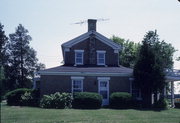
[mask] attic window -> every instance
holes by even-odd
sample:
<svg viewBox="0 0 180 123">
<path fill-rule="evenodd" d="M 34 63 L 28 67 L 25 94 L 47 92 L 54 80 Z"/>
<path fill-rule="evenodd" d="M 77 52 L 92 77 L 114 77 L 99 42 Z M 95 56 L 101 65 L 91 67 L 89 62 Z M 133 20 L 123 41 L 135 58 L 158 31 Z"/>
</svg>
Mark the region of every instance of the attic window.
<svg viewBox="0 0 180 123">
<path fill-rule="evenodd" d="M 75 50 L 75 65 L 83 65 L 83 60 L 84 50 Z"/>
<path fill-rule="evenodd" d="M 98 50 L 97 53 L 97 65 L 105 65 L 105 55 L 106 51 Z"/>
</svg>

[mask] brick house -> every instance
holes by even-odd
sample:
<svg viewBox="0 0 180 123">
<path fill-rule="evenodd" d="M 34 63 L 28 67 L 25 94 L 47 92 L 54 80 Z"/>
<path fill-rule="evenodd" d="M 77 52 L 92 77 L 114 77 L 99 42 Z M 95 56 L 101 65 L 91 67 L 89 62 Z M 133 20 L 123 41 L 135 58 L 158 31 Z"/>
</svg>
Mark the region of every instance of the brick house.
<svg viewBox="0 0 180 123">
<path fill-rule="evenodd" d="M 40 88 L 41 96 L 45 94 L 49 94 L 57 92 L 95 92 L 101 94 L 103 97 L 103 105 L 109 105 L 109 97 L 111 93 L 116 92 L 126 92 L 131 93 L 136 90 L 132 89 L 131 77 L 132 77 L 133 70 L 119 65 L 119 51 L 121 50 L 121 46 L 120 46 L 96 31 L 96 20 L 90 19 L 88 21 L 88 32 L 85 33 L 63 44 L 62 45 L 62 50 L 64 62 L 64 65 L 40 71 Z"/>
</svg>

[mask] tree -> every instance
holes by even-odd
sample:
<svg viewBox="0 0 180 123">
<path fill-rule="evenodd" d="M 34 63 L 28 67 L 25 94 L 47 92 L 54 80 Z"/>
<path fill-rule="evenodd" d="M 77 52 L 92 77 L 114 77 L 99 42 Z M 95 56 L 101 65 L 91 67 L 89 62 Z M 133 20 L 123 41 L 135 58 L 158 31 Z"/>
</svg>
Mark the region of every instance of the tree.
<svg viewBox="0 0 180 123">
<path fill-rule="evenodd" d="M 7 54 L 6 53 L 6 48 L 5 48 L 8 41 L 8 39 L 6 35 L 5 36 L 5 31 L 3 29 L 4 26 L 0 23 L 0 88 L 1 86 L 0 91 L 0 92 L 2 96 L 5 92 L 5 82 L 6 80 L 4 72 L 4 68 L 6 64 L 6 62 L 8 58 Z"/>
<path fill-rule="evenodd" d="M 155 95 L 159 92 L 162 92 L 166 84 L 165 81 L 165 76 L 164 69 L 169 68 L 170 68 L 173 66 L 173 62 L 172 60 L 173 54 L 175 51 L 171 44 L 168 44 L 163 41 L 161 43 L 159 40 L 157 33 L 153 31 L 149 31 L 145 36 L 142 42 L 142 43 L 138 56 L 137 61 L 134 67 L 134 74 L 135 82 L 141 90 L 142 94 L 143 101 L 145 105 L 143 106 L 147 107 L 151 106 L 151 94 L 154 93 Z"/>
<path fill-rule="evenodd" d="M 4 26 L 0 23 L 0 64 L 1 66 L 4 65 L 4 64 L 7 59 L 6 52 L 5 54 L 6 50 L 5 47 L 7 43 L 8 39 L 5 34 L 5 31 L 3 29 Z"/>
<path fill-rule="evenodd" d="M 9 78 L 9 83 L 12 85 L 10 89 L 11 90 L 14 88 L 19 88 L 26 87 L 30 86 L 31 82 L 32 77 L 33 79 L 34 72 L 37 68 L 38 64 L 37 62 L 38 60 L 36 57 L 36 52 L 29 44 L 32 39 L 30 35 L 28 35 L 28 30 L 24 28 L 20 23 L 19 25 L 16 29 L 15 33 L 10 34 L 9 37 L 8 49 L 10 53 L 9 61 L 9 65 L 6 73 L 9 73 L 9 75 L 7 75 Z"/>
<path fill-rule="evenodd" d="M 120 60 L 120 65 L 127 67 L 129 67 L 133 68 L 134 65 L 136 60 L 137 53 L 139 49 L 140 45 L 139 43 L 135 43 L 132 41 L 126 40 L 122 38 L 116 36 L 112 36 L 111 40 L 112 40 L 116 43 L 122 46 L 122 50 L 120 52 L 120 58 L 119 62 Z"/>
</svg>

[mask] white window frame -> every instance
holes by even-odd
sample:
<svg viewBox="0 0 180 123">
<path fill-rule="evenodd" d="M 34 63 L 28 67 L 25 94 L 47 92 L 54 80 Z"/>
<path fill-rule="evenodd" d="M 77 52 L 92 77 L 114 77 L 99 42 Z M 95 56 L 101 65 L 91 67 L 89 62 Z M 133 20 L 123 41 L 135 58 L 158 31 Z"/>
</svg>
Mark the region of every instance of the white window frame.
<svg viewBox="0 0 180 123">
<path fill-rule="evenodd" d="M 72 85 L 72 87 L 71 92 L 74 93 L 74 87 L 73 89 L 74 85 L 74 80 L 82 81 L 81 82 L 81 89 L 80 87 L 82 93 L 83 91 L 83 83 L 84 77 L 71 77 Z"/>
<path fill-rule="evenodd" d="M 106 63 L 105 64 L 106 58 L 106 51 L 102 50 L 98 50 L 96 51 L 97 53 L 97 65 L 105 65 Z M 104 57 L 104 63 L 99 63 L 99 58 L 100 60 L 99 55 L 101 53 L 103 53 Z"/>
<path fill-rule="evenodd" d="M 75 65 L 83 65 L 84 57 L 84 50 L 75 50 Z M 77 53 L 82 53 L 82 58 L 81 63 L 77 63 L 76 56 L 77 58 Z"/>
</svg>

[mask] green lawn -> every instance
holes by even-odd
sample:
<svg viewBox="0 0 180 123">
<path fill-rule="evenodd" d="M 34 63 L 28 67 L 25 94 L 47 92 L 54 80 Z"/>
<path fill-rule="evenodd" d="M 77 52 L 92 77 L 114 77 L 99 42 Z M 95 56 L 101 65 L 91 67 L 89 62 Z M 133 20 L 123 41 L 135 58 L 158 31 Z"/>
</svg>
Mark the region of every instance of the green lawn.
<svg viewBox="0 0 180 123">
<path fill-rule="evenodd" d="M 1 123 L 180 123 L 180 109 L 171 109 L 163 111 L 147 111 L 128 109 L 130 110 L 115 110 L 109 109 L 89 110 L 85 110 L 65 109 L 49 109 L 33 108 L 27 107 L 11 106 L 7 106 L 3 103 L 2 105 L 1 103 Z"/>
</svg>

